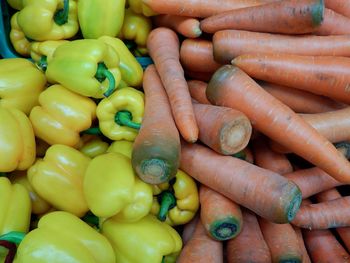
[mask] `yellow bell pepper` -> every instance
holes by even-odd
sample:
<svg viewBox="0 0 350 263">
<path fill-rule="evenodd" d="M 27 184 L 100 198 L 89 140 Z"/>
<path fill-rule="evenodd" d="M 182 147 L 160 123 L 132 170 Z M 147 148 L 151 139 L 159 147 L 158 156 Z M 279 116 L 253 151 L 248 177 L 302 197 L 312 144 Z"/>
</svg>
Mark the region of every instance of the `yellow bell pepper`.
<svg viewBox="0 0 350 263">
<path fill-rule="evenodd" d="M 97 98 L 108 97 L 114 90 L 118 86 L 121 79 L 121 73 L 119 69 L 119 57 L 116 51 L 111 46 L 106 44 L 99 40 L 93 39 L 79 39 L 64 44 L 57 47 L 47 67 L 46 74 L 49 82 L 54 83 L 59 83 L 72 91 L 82 95 Z"/>
<path fill-rule="evenodd" d="M 84 179 L 84 193 L 88 206 L 93 214 L 99 217 L 105 218 L 112 217 L 116 220 L 121 221 L 136 221 L 148 214 L 152 205 L 152 190 L 151 186 L 138 179 L 132 168 L 130 159 L 122 154 L 111 152 L 95 157 L 90 163 L 86 171 Z"/>
<path fill-rule="evenodd" d="M 106 153 L 108 148 L 109 148 L 109 144 L 106 142 L 102 141 L 100 137 L 89 135 L 83 135 L 82 141 L 82 145 L 78 146 L 79 151 L 83 153 L 85 155 L 91 158 L 93 158 L 99 155 Z"/>
<path fill-rule="evenodd" d="M 111 152 L 120 153 L 131 159 L 132 153 L 132 151 L 133 143 L 129 141 L 123 140 L 119 140 L 121 141 L 115 141 L 111 144 L 107 150 L 107 152 Z"/>
<path fill-rule="evenodd" d="M 199 207 L 199 199 L 197 186 L 194 180 L 188 175 L 179 169 L 174 179 L 167 183 L 154 187 L 153 191 L 155 195 L 152 207 L 151 213 L 158 216 L 158 220 L 164 221 L 170 225 L 179 225 L 184 224 L 190 221 L 195 215 Z"/>
<path fill-rule="evenodd" d="M 22 30 L 19 26 L 17 22 L 17 20 L 18 12 L 11 17 L 10 23 L 11 27 L 9 37 L 12 45 L 15 51 L 22 56 L 27 57 L 29 57 L 30 53 L 30 49 L 31 43 L 26 37 Z"/>
<path fill-rule="evenodd" d="M 27 37 L 35 41 L 56 40 L 72 38 L 78 31 L 79 27 L 77 13 L 77 4 L 75 0 L 23 0 L 23 7 L 18 14 L 17 21 L 19 26 Z"/>
<path fill-rule="evenodd" d="M 96 110 L 96 114 L 99 121 L 99 127 L 102 133 L 111 140 L 123 140 L 133 141 L 137 136 L 141 123 L 144 112 L 144 95 L 142 92 L 130 87 L 125 87 L 127 88 L 120 89 L 115 92 L 109 97 L 102 100 L 98 105 Z"/>
<path fill-rule="evenodd" d="M 142 2 L 142 0 L 128 0 L 129 4 L 129 6 L 135 13 L 139 14 L 143 14 L 145 16 L 152 16 L 157 15 L 152 9 Z"/>
<path fill-rule="evenodd" d="M 33 230 L 26 235 L 19 245 L 14 263 L 66 263 L 70 262 L 93 263 L 114 263 L 116 262 L 112 247 L 106 238 L 77 217 L 69 213 L 62 211 L 56 211 L 45 215 L 40 220 L 38 224 L 38 228 Z"/>
<path fill-rule="evenodd" d="M 46 77 L 41 71 L 37 69 L 33 63 L 26 59 L 22 58 L 9 58 L 0 60 L 0 107 L 13 107 L 22 111 L 26 114 L 29 114 L 32 108 L 38 104 L 38 100 L 40 93 L 44 90 L 46 82 Z"/>
<path fill-rule="evenodd" d="M 7 3 L 14 9 L 19 10 L 23 8 L 23 0 L 7 0 Z"/>
<path fill-rule="evenodd" d="M 80 132 L 90 127 L 95 117 L 96 106 L 95 102 L 91 99 L 73 92 L 60 85 L 53 85 L 40 94 L 39 99 L 40 106 L 37 106 L 33 108 L 30 114 L 30 119 L 34 129 L 35 135 L 39 138 L 52 145 L 55 144 L 63 144 L 73 147 L 80 141 Z"/>
<path fill-rule="evenodd" d="M 108 238 L 112 245 L 116 256 L 116 262 L 127 263 L 145 263 L 176 262 L 176 259 L 182 247 L 182 240 L 178 233 L 170 226 L 158 220 L 152 215 L 148 215 L 136 222 L 119 222 L 111 218 L 103 222 L 102 226 L 101 233 Z"/>
<path fill-rule="evenodd" d="M 25 170 L 31 166 L 35 160 L 36 149 L 35 146 L 35 139 L 32 126 L 27 116 L 22 112 L 14 108 L 6 108 L 0 107 L 0 161 L 0 172 L 10 172 L 16 170 Z"/>
<path fill-rule="evenodd" d="M 72 147 L 56 144 L 47 149 L 44 159 L 38 159 L 28 170 L 27 174 L 29 182 L 37 193 L 45 200 L 57 209 L 69 212 L 80 217 L 84 215 L 89 210 L 84 197 L 83 188 L 83 180 L 86 169 L 91 159 Z"/>
</svg>

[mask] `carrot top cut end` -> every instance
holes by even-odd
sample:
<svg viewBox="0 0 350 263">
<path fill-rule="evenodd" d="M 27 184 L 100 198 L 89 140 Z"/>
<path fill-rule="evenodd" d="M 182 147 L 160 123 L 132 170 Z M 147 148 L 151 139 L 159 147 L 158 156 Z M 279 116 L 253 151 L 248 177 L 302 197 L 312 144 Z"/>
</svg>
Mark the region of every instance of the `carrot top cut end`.
<svg viewBox="0 0 350 263">
<path fill-rule="evenodd" d="M 324 0 L 319 0 L 316 4 L 312 6 L 312 12 L 311 10 L 312 16 L 312 22 L 315 27 L 319 26 L 323 21 L 324 19 L 324 8 L 325 10 Z"/>
<path fill-rule="evenodd" d="M 300 207 L 302 200 L 302 196 L 301 192 L 299 188 L 295 188 L 298 190 L 298 193 L 295 194 L 293 199 L 291 200 L 288 213 L 288 221 L 292 221 L 296 215 Z"/>
<path fill-rule="evenodd" d="M 290 256 L 291 255 L 285 255 L 287 256 L 282 256 L 284 257 L 280 258 L 278 262 L 281 263 L 301 263 L 302 261 L 302 260 L 294 255 Z"/>
<path fill-rule="evenodd" d="M 167 162 L 161 159 L 157 158 L 151 158 L 153 159 L 149 159 L 143 160 L 140 166 L 141 174 L 140 172 L 139 177 L 145 182 L 151 184 L 158 184 L 163 183 L 169 181 L 171 176 L 170 173 L 170 168 L 167 164 Z"/>
<path fill-rule="evenodd" d="M 226 218 L 214 221 L 210 226 L 209 231 L 211 236 L 215 239 L 219 241 L 222 241 L 231 239 L 235 237 L 240 233 L 241 229 L 241 224 L 238 220 L 233 217 L 230 217 Z"/>
</svg>

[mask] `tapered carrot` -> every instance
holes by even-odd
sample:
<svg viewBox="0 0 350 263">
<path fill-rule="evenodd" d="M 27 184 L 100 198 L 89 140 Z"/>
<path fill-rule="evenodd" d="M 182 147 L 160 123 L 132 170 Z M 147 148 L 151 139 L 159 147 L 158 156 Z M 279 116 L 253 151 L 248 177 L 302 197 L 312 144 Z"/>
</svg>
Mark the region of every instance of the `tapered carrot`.
<svg viewBox="0 0 350 263">
<path fill-rule="evenodd" d="M 168 99 L 158 74 L 154 65 L 150 65 L 145 71 L 143 81 L 143 86 L 145 94 L 145 98 L 146 102 L 144 115 L 140 131 L 133 144 L 132 159 L 132 166 L 140 178 L 147 183 L 158 184 L 170 180 L 177 172 L 179 166 L 180 150 L 180 140 L 178 131 L 173 120 Z"/>
<path fill-rule="evenodd" d="M 208 236 L 202 223 L 199 219 L 191 239 L 187 243 L 182 250 L 181 253 L 176 262 L 179 263 L 207 262 L 214 263 L 223 263 L 223 246 L 222 242 L 214 240 Z"/>
<path fill-rule="evenodd" d="M 189 80 L 187 83 L 191 97 L 197 101 L 202 104 L 211 104 L 206 97 L 206 95 L 205 91 L 207 87 L 207 83 L 199 80 Z"/>
<path fill-rule="evenodd" d="M 302 230 L 298 227 L 294 226 L 292 226 L 297 236 L 300 249 L 302 253 L 302 263 L 311 263 L 311 260 L 306 249 L 302 234 Z"/>
<path fill-rule="evenodd" d="M 313 33 L 313 34 L 326 36 L 329 35 L 346 35 L 350 34 L 350 18 L 349 18 L 331 10 L 327 8 L 325 8 L 324 13 L 324 19 L 322 23 Z"/>
<path fill-rule="evenodd" d="M 221 30 L 230 29 L 234 29 L 261 32 L 281 33 L 288 34 L 303 34 L 313 32 L 323 22 L 324 4 L 322 0 L 284 0 L 261 5 L 227 11 L 209 17 L 204 19 L 200 22 L 200 27 L 203 32 L 214 33 Z"/>
<path fill-rule="evenodd" d="M 257 219 L 254 213 L 246 209 L 242 208 L 243 222 L 243 226 L 240 234 L 235 238 L 228 241 L 226 246 L 227 258 L 227 263 L 245 263 L 249 262 L 260 263 L 271 263 L 271 255 L 268 247 L 263 236 Z"/>
<path fill-rule="evenodd" d="M 301 201 L 301 194 L 299 189 L 295 184 L 283 177 L 271 171 L 259 167 L 234 157 L 220 155 L 208 148 L 197 144 L 190 144 L 183 142 L 181 149 L 181 168 L 201 183 L 220 193 L 235 202 L 250 209 L 260 216 L 277 223 L 285 223 L 293 219 Z"/>
<path fill-rule="evenodd" d="M 214 73 L 221 65 L 214 60 L 213 53 L 213 45 L 210 41 L 202 39 L 187 39 L 182 42 L 180 49 L 180 60 L 184 68 L 192 71 L 201 72 L 207 72 Z"/>
<path fill-rule="evenodd" d="M 333 10 L 334 11 L 345 16 L 350 17 L 350 8 L 349 1 L 347 0 L 324 0 L 325 4 L 326 7 Z"/>
<path fill-rule="evenodd" d="M 201 31 L 199 25 L 199 20 L 195 18 L 186 17 L 173 15 L 158 15 L 153 17 L 153 21 L 155 26 L 158 27 L 167 27 L 186 37 L 191 38 L 195 38 L 200 36 L 202 32 Z"/>
<path fill-rule="evenodd" d="M 212 73 L 204 72 L 200 72 L 187 70 L 186 69 L 185 74 L 188 79 L 193 79 L 202 81 L 207 82 L 209 81 L 212 75 Z"/>
<path fill-rule="evenodd" d="M 250 54 L 238 56 L 231 62 L 247 73 L 250 77 L 298 89 L 306 90 L 313 93 L 326 96 L 345 103 L 350 103 L 350 58 L 345 57 L 325 56 L 303 56 L 287 54 Z"/>
<path fill-rule="evenodd" d="M 200 216 L 198 212 L 189 222 L 185 224 L 182 233 L 181 237 L 182 239 L 183 245 L 184 247 L 187 243 L 192 237 L 197 224 L 200 219 Z"/>
<path fill-rule="evenodd" d="M 227 65 L 217 70 L 214 74 L 208 85 L 206 92 L 207 98 L 212 104 L 219 105 L 224 105 L 242 111 L 251 120 L 252 126 L 272 139 L 289 148 L 295 153 L 324 170 L 337 180 L 343 182 L 350 182 L 350 164 L 346 158 L 325 138 L 321 135 L 288 107 L 276 99 L 262 88 L 244 72 L 235 66 Z"/>
</svg>

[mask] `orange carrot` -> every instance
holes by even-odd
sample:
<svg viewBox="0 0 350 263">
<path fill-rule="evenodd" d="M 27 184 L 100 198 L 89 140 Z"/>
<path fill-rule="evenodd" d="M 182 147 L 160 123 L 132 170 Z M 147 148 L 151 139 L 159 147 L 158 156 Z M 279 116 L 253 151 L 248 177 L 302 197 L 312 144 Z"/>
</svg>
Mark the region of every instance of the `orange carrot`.
<svg viewBox="0 0 350 263">
<path fill-rule="evenodd" d="M 215 105 L 223 105 L 233 108 L 242 112 L 250 119 L 253 126 L 255 128 L 272 139 L 289 148 L 295 153 L 324 170 L 337 180 L 343 182 L 350 182 L 350 164 L 346 158 L 325 138 L 321 135 L 288 107 L 268 93 L 244 72 L 235 66 L 225 65 L 215 72 L 208 86 L 206 92 L 207 97 L 210 102 Z"/>
<path fill-rule="evenodd" d="M 313 34 L 326 36 L 329 35 L 346 35 L 350 34 L 350 18 L 349 18 L 331 10 L 327 8 L 325 8 L 324 13 L 324 19 L 322 23 L 313 33 Z"/>
<path fill-rule="evenodd" d="M 350 17 L 350 8 L 349 1 L 345 0 L 324 0 L 325 4 L 326 7 L 333 10 L 334 11 L 345 16 Z"/>
<path fill-rule="evenodd" d="M 303 238 L 301 229 L 295 226 L 292 226 L 297 236 L 299 243 L 300 250 L 302 251 L 302 263 L 311 263 L 311 260 L 306 249 L 305 244 Z"/>
<path fill-rule="evenodd" d="M 201 208 L 200 213 L 201 221 L 207 232 L 212 238 L 219 241 L 228 240 L 236 237 L 240 233 L 242 226 L 243 221 L 240 206 L 226 197 L 204 185 L 200 185 L 200 200 Z"/>
<path fill-rule="evenodd" d="M 145 94 L 145 110 L 141 128 L 137 136 L 133 145 L 132 158 L 132 165 L 139 177 L 147 183 L 158 184 L 169 180 L 174 177 L 177 172 L 179 166 L 180 150 L 180 141 L 179 134 L 172 117 L 169 102 L 166 94 L 154 65 L 150 65 L 145 71 L 143 81 L 143 86 Z"/>
<path fill-rule="evenodd" d="M 208 72 L 212 73 L 216 71 L 221 65 L 215 62 L 213 55 L 213 45 L 210 41 L 202 39 L 187 39 L 182 42 L 180 50 L 180 60 L 184 68 L 191 71 L 200 72 Z"/>
<path fill-rule="evenodd" d="M 189 222 L 184 225 L 183 231 L 181 236 L 183 244 L 184 247 L 187 243 L 192 237 L 195 230 L 197 224 L 200 218 L 199 213 L 197 213 Z"/>
<path fill-rule="evenodd" d="M 198 19 L 187 17 L 172 15 L 158 15 L 153 17 L 153 21 L 155 26 L 158 27 L 167 27 L 186 37 L 191 38 L 195 38 L 200 36 L 202 32 L 201 32 Z"/>
<path fill-rule="evenodd" d="M 271 171 L 256 166 L 247 162 L 234 157 L 221 155 L 203 146 L 196 144 L 193 145 L 183 142 L 181 149 L 181 168 L 198 181 L 227 197 L 233 201 L 252 210 L 257 214 L 267 219 L 277 223 L 285 223 L 293 219 L 301 201 L 301 194 L 299 189 L 295 184 L 283 177 Z"/>
<path fill-rule="evenodd" d="M 271 253 L 272 263 L 287 262 L 302 262 L 302 252 L 299 245 L 298 237 L 293 228 L 290 224 L 275 224 L 264 219 L 260 218 L 259 221 L 260 228 Z"/>
<path fill-rule="evenodd" d="M 249 262 L 264 263 L 271 263 L 271 255 L 268 247 L 261 232 L 259 224 L 255 214 L 250 211 L 246 209 L 242 209 L 243 221 L 243 226 L 240 234 L 235 238 L 228 241 L 226 249 L 227 255 L 227 263 L 245 263 Z"/>
<path fill-rule="evenodd" d="M 183 70 L 179 60 L 179 41 L 175 32 L 169 29 L 160 27 L 153 30 L 149 35 L 147 42 L 147 47 L 157 69 L 168 96 L 176 125 L 184 139 L 190 142 L 195 142 L 198 137 L 198 129 L 195 118 L 186 80 L 185 79 Z"/>
<path fill-rule="evenodd" d="M 313 32 L 323 22 L 324 4 L 322 0 L 285 0 L 265 4 L 263 5 L 255 6 L 228 11 L 217 14 L 204 19 L 200 23 L 200 27 L 203 32 L 214 33 L 221 30 L 230 29 L 243 30 L 259 32 L 265 32 L 291 34 L 303 34 Z"/>
<path fill-rule="evenodd" d="M 191 239 L 187 243 L 182 250 L 181 253 L 176 262 L 179 263 L 207 262 L 214 263 L 223 263 L 223 246 L 222 242 L 217 241 L 213 239 L 208 236 L 202 223 L 199 219 Z"/>
<path fill-rule="evenodd" d="M 189 89 L 189 90 L 191 97 L 197 101 L 202 104 L 210 104 L 210 103 L 206 97 L 205 91 L 207 87 L 207 83 L 202 81 L 196 80 L 190 80 L 187 82 Z"/>
<path fill-rule="evenodd" d="M 350 56 L 350 52 L 349 48 L 350 42 L 350 38 L 348 35 L 328 36 L 302 35 L 304 36 L 287 35 L 266 33 L 237 30 L 223 30 L 215 33 L 213 37 L 213 50 L 215 60 L 221 63 L 229 63 L 231 60 L 240 55 L 252 53 L 283 53 L 300 55 L 337 56 Z"/>
<path fill-rule="evenodd" d="M 217 152 L 224 155 L 232 155 L 244 149 L 248 145 L 252 132 L 252 128 L 249 119 L 241 112 L 230 108 L 204 104 L 194 103 L 193 106 L 197 123 L 199 128 L 199 140 Z"/>
<path fill-rule="evenodd" d="M 192 79 L 200 80 L 201 81 L 208 82 L 210 79 L 212 75 L 212 73 L 204 72 L 198 72 L 194 71 L 186 70 L 185 74 L 187 78 Z"/>
</svg>

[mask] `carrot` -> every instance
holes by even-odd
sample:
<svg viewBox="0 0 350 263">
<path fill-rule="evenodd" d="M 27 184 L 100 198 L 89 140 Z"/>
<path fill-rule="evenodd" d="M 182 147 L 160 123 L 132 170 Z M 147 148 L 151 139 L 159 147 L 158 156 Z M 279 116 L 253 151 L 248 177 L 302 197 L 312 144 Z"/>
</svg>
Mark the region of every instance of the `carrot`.
<svg viewBox="0 0 350 263">
<path fill-rule="evenodd" d="M 199 26 L 199 20 L 195 18 L 187 17 L 172 15 L 158 15 L 153 17 L 153 21 L 155 26 L 158 27 L 167 27 L 188 38 L 194 38 L 199 37 L 202 33 Z"/>
<path fill-rule="evenodd" d="M 334 11 L 345 16 L 350 17 L 350 8 L 349 1 L 345 0 L 324 0 L 325 4 L 326 7 L 333 10 Z"/>
<path fill-rule="evenodd" d="M 244 160 L 252 164 L 254 164 L 254 157 L 252 152 L 249 147 L 247 147 L 245 148 L 239 152 L 232 155 L 234 157 L 238 158 L 242 160 Z"/>
<path fill-rule="evenodd" d="M 235 238 L 228 241 L 226 249 L 227 255 L 227 263 L 245 263 L 249 262 L 260 263 L 271 263 L 271 254 L 262 234 L 258 221 L 254 213 L 246 209 L 242 208 L 243 226 L 240 234 Z"/>
<path fill-rule="evenodd" d="M 180 60 L 184 68 L 192 71 L 201 72 L 208 72 L 212 73 L 216 71 L 221 65 L 217 63 L 214 59 L 213 54 L 213 45 L 210 41 L 202 39 L 187 39 L 182 42 L 180 49 Z"/>
<path fill-rule="evenodd" d="M 342 153 L 349 161 L 350 157 L 350 141 L 342 141 L 344 142 L 339 142 L 334 144 L 338 151 Z"/>
<path fill-rule="evenodd" d="M 191 145 L 183 142 L 181 149 L 181 168 L 195 179 L 201 183 L 220 193 L 235 202 L 250 209 L 260 216 L 277 223 L 285 223 L 293 219 L 301 201 L 301 194 L 299 189 L 295 184 L 283 177 L 271 171 L 256 166 L 240 159 L 229 156 L 220 155 L 213 151 L 203 146 L 196 144 Z"/>
<path fill-rule="evenodd" d="M 215 72 L 208 86 L 206 92 L 207 97 L 210 102 L 215 105 L 223 105 L 233 108 L 242 112 L 250 119 L 254 129 L 255 128 L 272 139 L 289 148 L 295 153 L 322 169 L 339 181 L 346 182 L 350 182 L 350 165 L 348 161 L 342 154 L 338 152 L 334 146 L 288 107 L 276 99 L 262 88 L 244 72 L 238 68 L 230 65 L 225 65 Z"/>
<path fill-rule="evenodd" d="M 201 207 L 200 214 L 201 220 L 208 234 L 214 239 L 219 241 L 228 240 L 236 237 L 240 233 L 242 226 L 243 222 L 240 206 L 226 197 L 204 185 L 200 185 L 200 201 Z"/>
<path fill-rule="evenodd" d="M 191 239 L 187 243 L 182 250 L 181 253 L 176 262 L 179 263 L 207 262 L 214 263 L 223 263 L 223 246 L 222 242 L 217 241 L 213 239 L 208 236 L 204 227 L 201 221 L 199 220 L 196 226 L 195 230 Z"/>
<path fill-rule="evenodd" d="M 165 182 L 174 177 L 177 172 L 179 166 L 180 150 L 180 141 L 179 134 L 172 117 L 169 102 L 156 69 L 154 65 L 150 65 L 145 71 L 143 81 L 143 86 L 145 94 L 145 111 L 141 127 L 133 145 L 132 156 L 132 166 L 140 178 L 147 183 L 156 184 Z"/>
<path fill-rule="evenodd" d="M 253 78 L 308 91 L 317 94 L 326 96 L 345 103 L 350 103 L 350 58 L 345 57 L 317 56 L 303 56 L 287 54 L 249 54 L 239 56 L 231 62 L 240 68 Z"/>
<path fill-rule="evenodd" d="M 229 63 L 231 60 L 240 55 L 252 53 L 283 53 L 300 55 L 331 56 L 350 56 L 350 52 L 349 48 L 350 42 L 350 36 L 346 35 L 330 36 L 324 36 L 306 35 L 300 36 L 276 34 L 235 30 L 223 30 L 215 33 L 213 37 L 213 50 L 215 60 L 221 63 Z"/>
<path fill-rule="evenodd" d="M 202 81 L 207 82 L 209 81 L 212 75 L 212 73 L 204 72 L 199 72 L 187 70 L 186 69 L 185 76 L 190 79 L 194 79 Z"/>
<path fill-rule="evenodd" d="M 189 222 L 185 224 L 182 233 L 181 237 L 182 239 L 183 245 L 184 247 L 187 243 L 192 237 L 195 230 L 197 224 L 200 218 L 199 213 L 197 213 Z"/>
<path fill-rule="evenodd" d="M 311 260 L 306 249 L 305 244 L 303 238 L 301 229 L 295 226 L 292 226 L 297 236 L 300 249 L 302 253 L 302 263 L 311 263 Z"/>
<path fill-rule="evenodd" d="M 217 152 L 224 155 L 232 155 L 242 150 L 248 145 L 250 137 L 251 137 L 252 129 L 249 119 L 241 112 L 230 108 L 205 104 L 193 103 L 193 106 L 197 123 L 199 128 L 199 140 Z"/>
<path fill-rule="evenodd" d="M 324 19 L 322 23 L 313 33 L 313 34 L 326 36 L 329 35 L 346 35 L 350 34 L 350 18 L 349 18 L 331 10 L 327 8 L 325 8 L 324 13 Z"/>
<path fill-rule="evenodd" d="M 196 80 L 190 80 L 187 82 L 189 89 L 189 90 L 191 97 L 197 101 L 202 104 L 210 104 L 210 103 L 206 97 L 205 91 L 207 87 L 207 83 L 202 81 Z"/>
<path fill-rule="evenodd" d="M 302 261 L 302 252 L 299 245 L 298 237 L 293 228 L 290 224 L 275 224 L 264 219 L 260 218 L 259 221 L 260 228 L 271 253 L 272 263 L 287 262 L 293 262 L 297 263 Z"/>
<path fill-rule="evenodd" d="M 157 69 L 169 99 L 176 125 L 184 139 L 190 142 L 195 142 L 198 137 L 198 129 L 195 118 L 186 80 L 185 79 L 183 70 L 179 60 L 179 41 L 175 32 L 166 28 L 161 27 L 153 30 L 150 32 L 147 42 L 147 47 Z"/>
</svg>

